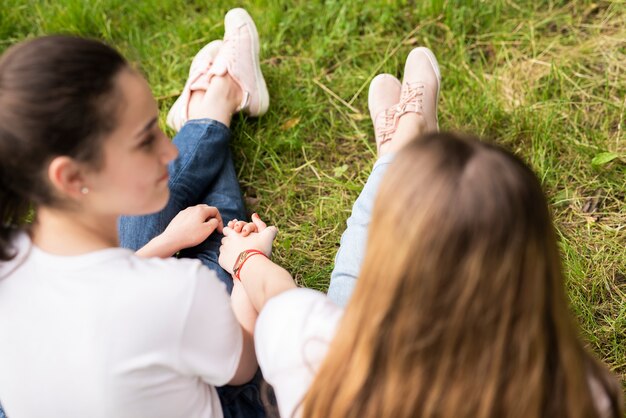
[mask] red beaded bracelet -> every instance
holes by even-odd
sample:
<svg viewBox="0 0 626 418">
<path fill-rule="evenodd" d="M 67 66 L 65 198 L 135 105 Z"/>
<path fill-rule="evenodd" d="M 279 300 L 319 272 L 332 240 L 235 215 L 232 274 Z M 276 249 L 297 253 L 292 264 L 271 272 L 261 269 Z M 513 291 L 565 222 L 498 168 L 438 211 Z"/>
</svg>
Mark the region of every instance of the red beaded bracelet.
<svg viewBox="0 0 626 418">
<path fill-rule="evenodd" d="M 241 280 L 240 277 L 240 273 L 243 266 L 248 259 L 255 255 L 262 255 L 267 257 L 263 252 L 255 249 L 249 249 L 251 250 L 246 250 L 240 253 L 233 267 L 233 275 L 237 280 Z"/>
</svg>

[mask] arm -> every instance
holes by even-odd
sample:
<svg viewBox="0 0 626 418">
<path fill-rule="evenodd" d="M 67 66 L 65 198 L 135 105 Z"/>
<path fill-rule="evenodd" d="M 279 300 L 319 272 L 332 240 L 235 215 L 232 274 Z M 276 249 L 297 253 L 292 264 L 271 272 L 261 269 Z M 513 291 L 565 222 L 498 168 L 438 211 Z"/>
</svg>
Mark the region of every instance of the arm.
<svg viewBox="0 0 626 418">
<path fill-rule="evenodd" d="M 285 269 L 262 256 L 254 256 L 247 260 L 239 274 L 242 284 L 251 301 L 257 311 L 261 311 L 269 299 L 283 292 L 297 287 L 291 275 Z"/>
<path fill-rule="evenodd" d="M 241 385 L 251 380 L 258 369 L 258 365 L 254 347 L 253 335 L 258 313 L 252 305 L 241 283 L 235 280 L 231 296 L 231 305 L 236 318 L 241 325 L 243 334 L 243 347 L 237 370 L 234 377 L 230 380 L 228 384 L 233 385 Z"/>
<path fill-rule="evenodd" d="M 201 243 L 217 229 L 221 233 L 223 229 L 223 222 L 220 214 L 217 208 L 202 204 L 193 206 L 189 207 L 178 213 L 163 232 L 151 240 L 143 247 L 135 252 L 137 256 L 144 257 L 155 257 L 166 258 L 172 256 L 182 249 L 192 247 Z"/>
<path fill-rule="evenodd" d="M 152 257 L 167 258 L 172 256 L 182 249 L 169 240 L 164 234 L 160 234 L 147 243 L 147 244 L 135 252 L 136 255 L 140 257 L 148 258 Z"/>
</svg>

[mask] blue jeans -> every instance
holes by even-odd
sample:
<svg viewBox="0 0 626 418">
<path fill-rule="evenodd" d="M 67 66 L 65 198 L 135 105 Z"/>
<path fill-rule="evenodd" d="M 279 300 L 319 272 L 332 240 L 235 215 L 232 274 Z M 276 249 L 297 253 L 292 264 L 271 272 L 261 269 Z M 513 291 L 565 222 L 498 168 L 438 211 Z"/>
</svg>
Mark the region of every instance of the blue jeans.
<svg viewBox="0 0 626 418">
<path fill-rule="evenodd" d="M 241 386 L 225 386 L 216 388 L 219 396 L 222 407 L 224 418 L 231 418 L 264 417 L 266 416 L 260 391 L 263 380 L 260 369 L 251 382 Z M 268 402 L 275 407 L 276 402 L 272 391 L 270 391 Z"/>
<path fill-rule="evenodd" d="M 353 206 L 351 215 L 347 221 L 347 227 L 342 235 L 339 249 L 336 255 L 334 268 L 331 274 L 331 280 L 327 295 L 333 302 L 342 307 L 346 306 L 353 292 L 365 254 L 367 239 L 367 232 L 370 222 L 375 199 L 380 183 L 389 165 L 393 161 L 394 154 L 386 154 L 376 162 L 368 179 L 362 191 Z"/>
<path fill-rule="evenodd" d="M 202 203 L 217 207 L 225 224 L 236 218 L 242 220 L 247 218 L 229 146 L 230 129 L 218 121 L 205 119 L 187 121 L 173 141 L 179 151 L 179 157 L 168 166 L 170 197 L 166 207 L 158 213 L 142 216 L 129 216 L 121 217 L 119 224 L 120 246 L 137 250 L 163 231 L 176 214 L 187 207 Z M 225 418 L 257 418 L 265 417 L 259 394 L 259 385 L 262 379 L 259 372 L 255 379 L 246 385 L 217 387 Z M 226 284 L 228 291 L 232 292 L 232 277 L 218 265 L 219 249 L 222 235 L 215 232 L 198 246 L 180 251 L 178 257 L 197 258 L 206 266 L 217 273 L 218 278 Z"/>
<path fill-rule="evenodd" d="M 179 157 L 169 164 L 169 179 L 170 198 L 165 208 L 158 213 L 142 216 L 125 216 L 120 218 L 119 226 L 120 246 L 126 248 L 137 250 L 163 231 L 178 212 L 190 206 L 202 203 L 217 207 L 225 224 L 232 219 L 245 219 L 246 213 L 229 147 L 230 129 L 218 121 L 205 119 L 187 121 L 173 141 L 179 151 Z M 180 251 L 178 256 L 182 258 L 197 258 L 206 266 L 217 273 L 218 278 L 226 284 L 229 293 L 232 289 L 232 277 L 218 265 L 219 248 L 223 236 L 215 231 L 210 237 L 198 246 Z"/>
</svg>

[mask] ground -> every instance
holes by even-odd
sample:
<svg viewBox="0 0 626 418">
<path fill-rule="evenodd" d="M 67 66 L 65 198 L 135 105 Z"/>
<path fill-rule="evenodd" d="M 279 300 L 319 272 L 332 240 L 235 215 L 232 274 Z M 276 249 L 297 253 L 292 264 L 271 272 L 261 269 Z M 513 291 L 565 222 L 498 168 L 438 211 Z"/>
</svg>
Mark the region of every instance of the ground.
<svg viewBox="0 0 626 418">
<path fill-rule="evenodd" d="M 374 162 L 373 132 L 367 109 L 367 90 L 370 80 L 381 71 L 401 76 L 405 57 L 414 46 L 429 46 L 439 58 L 443 80 L 439 109 L 441 129 L 467 131 L 501 144 L 526 160 L 539 176 L 547 194 L 559 235 L 570 305 L 589 348 L 626 382 L 626 146 L 624 128 L 626 102 L 626 8 L 623 1 L 353 1 L 260 1 L 252 2 L 147 0 L 136 3 L 118 0 L 82 1 L 4 1 L 0 17 L 0 51 L 23 38 L 50 33 L 73 33 L 103 39 L 120 49 L 146 75 L 162 110 L 161 124 L 184 83 L 191 58 L 202 45 L 223 35 L 222 17 L 229 7 L 243 6 L 255 17 L 262 40 L 262 65 L 271 95 L 270 112 L 259 120 L 235 121 L 233 150 L 247 207 L 281 229 L 275 251 L 277 261 L 286 266 L 301 285 L 325 290 L 341 234 L 353 203 Z"/>
</svg>

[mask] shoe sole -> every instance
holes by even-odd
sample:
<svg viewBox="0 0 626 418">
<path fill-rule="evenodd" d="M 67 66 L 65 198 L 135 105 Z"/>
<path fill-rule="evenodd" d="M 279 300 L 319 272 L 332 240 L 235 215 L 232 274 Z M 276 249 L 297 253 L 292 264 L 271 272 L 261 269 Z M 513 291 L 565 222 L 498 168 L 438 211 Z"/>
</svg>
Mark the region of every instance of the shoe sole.
<svg viewBox="0 0 626 418">
<path fill-rule="evenodd" d="M 429 49 L 425 47 L 418 47 L 410 52 L 416 51 L 420 51 L 425 53 L 436 75 L 437 79 L 437 85 L 435 103 L 435 112 L 437 131 L 439 131 L 438 114 L 438 103 L 441 81 L 441 75 L 439 67 L 438 62 L 433 52 Z"/>
<path fill-rule="evenodd" d="M 225 17 L 225 22 L 229 16 L 237 16 L 238 20 L 248 23 L 252 31 L 252 39 L 253 47 L 251 51 L 253 63 L 254 63 L 255 71 L 256 88 L 259 102 L 259 109 L 255 114 L 255 116 L 261 116 L 267 112 L 269 105 L 269 94 L 260 66 L 260 47 L 258 31 L 254 22 L 250 15 L 243 8 L 235 8 L 228 12 Z"/>
</svg>

